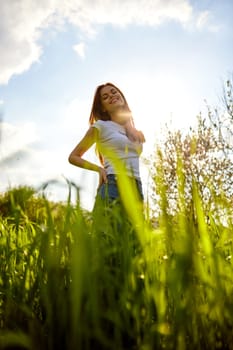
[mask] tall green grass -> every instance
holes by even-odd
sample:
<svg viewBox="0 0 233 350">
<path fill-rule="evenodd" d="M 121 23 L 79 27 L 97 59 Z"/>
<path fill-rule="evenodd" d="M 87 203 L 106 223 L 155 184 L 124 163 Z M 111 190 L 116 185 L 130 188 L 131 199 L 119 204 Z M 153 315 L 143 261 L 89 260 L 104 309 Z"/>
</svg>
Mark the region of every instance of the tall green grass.
<svg viewBox="0 0 233 350">
<path fill-rule="evenodd" d="M 223 197 L 213 198 L 220 213 L 224 209 L 224 222 L 221 216 L 216 214 L 218 210 L 205 212 L 197 183 L 193 182 L 192 191 L 192 207 L 186 205 L 184 193 L 184 182 L 181 169 L 176 169 L 179 180 L 179 212 L 171 216 L 165 186 L 162 166 L 154 180 L 159 196 L 159 213 L 156 225 L 152 225 L 151 218 L 146 216 L 148 210 L 139 205 L 127 179 L 122 179 L 123 206 L 115 204 L 99 208 L 94 214 L 85 212 L 81 207 L 78 199 L 75 205 L 71 204 L 70 194 L 65 205 L 55 208 L 45 197 L 43 200 L 42 215 L 34 215 L 33 221 L 29 218 L 27 210 L 12 200 L 13 211 L 7 216 L 2 216 L 0 220 L 0 349 L 64 349 L 72 350 L 107 349 L 136 349 L 140 350 L 161 349 L 233 349 L 233 321 L 232 226 L 231 204 Z M 77 190 L 71 183 L 70 191 Z"/>
</svg>

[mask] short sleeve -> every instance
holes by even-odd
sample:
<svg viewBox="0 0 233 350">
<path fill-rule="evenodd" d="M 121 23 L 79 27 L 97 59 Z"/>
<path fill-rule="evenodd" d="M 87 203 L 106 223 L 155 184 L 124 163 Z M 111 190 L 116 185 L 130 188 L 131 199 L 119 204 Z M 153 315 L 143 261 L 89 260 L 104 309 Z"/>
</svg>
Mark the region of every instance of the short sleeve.
<svg viewBox="0 0 233 350">
<path fill-rule="evenodd" d="M 92 127 L 96 128 L 99 132 L 101 129 L 101 122 L 103 121 L 99 120 L 97 121 L 93 124 L 92 123 Z"/>
</svg>

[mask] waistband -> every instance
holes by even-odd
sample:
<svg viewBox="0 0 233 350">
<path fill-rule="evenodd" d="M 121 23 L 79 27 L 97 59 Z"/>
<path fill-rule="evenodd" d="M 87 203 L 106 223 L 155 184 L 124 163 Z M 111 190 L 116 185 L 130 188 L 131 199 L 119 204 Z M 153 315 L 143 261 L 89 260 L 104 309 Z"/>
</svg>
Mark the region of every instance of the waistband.
<svg viewBox="0 0 233 350">
<path fill-rule="evenodd" d="M 119 175 L 112 174 L 108 174 L 107 177 L 108 180 L 113 180 L 117 181 L 119 176 Z M 132 181 L 137 181 L 135 182 L 141 183 L 141 179 L 139 178 L 138 178 L 131 176 L 127 176 L 128 179 Z"/>
</svg>

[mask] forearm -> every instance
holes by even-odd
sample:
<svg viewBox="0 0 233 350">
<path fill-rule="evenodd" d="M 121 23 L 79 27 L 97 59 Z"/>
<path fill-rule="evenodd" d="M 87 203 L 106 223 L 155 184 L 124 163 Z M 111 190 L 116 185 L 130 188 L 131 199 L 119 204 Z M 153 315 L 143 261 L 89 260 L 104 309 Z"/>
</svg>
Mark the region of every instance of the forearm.
<svg viewBox="0 0 233 350">
<path fill-rule="evenodd" d="M 89 170 L 99 172 L 101 167 L 93 163 L 82 158 L 78 156 L 70 154 L 69 159 L 68 159 L 71 164 L 78 167 Z"/>
<path fill-rule="evenodd" d="M 141 143 L 145 142 L 145 138 L 143 133 L 135 128 L 134 123 L 132 118 L 130 118 L 124 125 L 128 138 L 132 141 L 140 142 Z"/>
<path fill-rule="evenodd" d="M 132 117 L 130 117 L 126 122 L 124 125 L 124 126 L 127 132 L 129 129 L 129 131 L 133 129 L 135 129 L 134 123 Z"/>
</svg>

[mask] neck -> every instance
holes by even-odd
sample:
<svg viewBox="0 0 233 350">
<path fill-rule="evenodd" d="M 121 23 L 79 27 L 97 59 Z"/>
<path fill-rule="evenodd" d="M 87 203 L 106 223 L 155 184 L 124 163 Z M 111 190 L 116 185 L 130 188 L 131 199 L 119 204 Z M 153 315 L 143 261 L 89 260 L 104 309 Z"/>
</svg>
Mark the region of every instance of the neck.
<svg viewBox="0 0 233 350">
<path fill-rule="evenodd" d="M 118 111 L 120 110 L 116 111 L 115 111 L 110 114 L 111 120 L 122 125 L 124 124 L 131 119 L 131 113 L 128 111 L 122 110 Z"/>
</svg>

